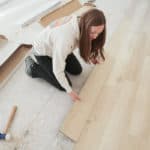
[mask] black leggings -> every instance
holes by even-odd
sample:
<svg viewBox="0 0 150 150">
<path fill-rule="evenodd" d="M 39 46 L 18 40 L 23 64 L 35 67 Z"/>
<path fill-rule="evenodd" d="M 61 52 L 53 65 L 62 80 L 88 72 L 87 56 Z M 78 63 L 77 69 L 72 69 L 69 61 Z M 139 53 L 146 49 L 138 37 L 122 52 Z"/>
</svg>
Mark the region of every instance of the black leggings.
<svg viewBox="0 0 150 150">
<path fill-rule="evenodd" d="M 36 59 L 39 65 L 38 66 L 38 77 L 39 77 L 45 80 L 57 88 L 63 91 L 66 91 L 60 84 L 56 78 L 53 72 L 52 58 L 48 56 L 35 56 Z M 73 75 L 78 75 L 82 72 L 82 68 L 79 62 L 73 53 L 69 54 L 66 60 L 65 74 L 65 75 L 67 79 L 70 86 L 72 86 L 72 84 L 67 74 L 66 73 L 67 72 Z"/>
</svg>

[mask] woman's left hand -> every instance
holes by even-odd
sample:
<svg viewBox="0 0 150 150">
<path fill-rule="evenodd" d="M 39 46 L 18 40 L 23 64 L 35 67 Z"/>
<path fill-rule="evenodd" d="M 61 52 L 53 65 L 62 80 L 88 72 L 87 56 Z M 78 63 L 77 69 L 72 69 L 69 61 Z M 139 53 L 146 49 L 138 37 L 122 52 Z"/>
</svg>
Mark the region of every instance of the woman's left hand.
<svg viewBox="0 0 150 150">
<path fill-rule="evenodd" d="M 91 60 L 90 58 L 91 63 L 96 64 L 100 64 L 101 62 L 101 61 L 97 59 L 92 57 Z"/>
</svg>

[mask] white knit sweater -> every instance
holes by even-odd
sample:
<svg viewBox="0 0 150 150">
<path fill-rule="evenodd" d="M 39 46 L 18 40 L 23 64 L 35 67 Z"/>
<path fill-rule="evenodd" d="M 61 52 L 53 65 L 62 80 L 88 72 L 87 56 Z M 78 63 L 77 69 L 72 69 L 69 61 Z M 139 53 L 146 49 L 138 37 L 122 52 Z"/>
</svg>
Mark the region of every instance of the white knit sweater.
<svg viewBox="0 0 150 150">
<path fill-rule="evenodd" d="M 79 35 L 79 28 L 77 16 L 73 15 L 72 15 L 56 21 L 52 23 L 42 31 L 33 44 L 33 53 L 36 53 L 36 55 L 47 55 L 53 58 L 52 60 L 53 62 L 53 70 L 54 74 L 61 85 L 61 86 L 65 88 L 67 92 L 71 92 L 73 90 L 72 89 L 68 83 L 68 82 L 65 76 L 64 69 L 65 71 L 66 62 L 67 61 L 65 61 L 67 57 L 74 49 L 78 47 Z"/>
</svg>

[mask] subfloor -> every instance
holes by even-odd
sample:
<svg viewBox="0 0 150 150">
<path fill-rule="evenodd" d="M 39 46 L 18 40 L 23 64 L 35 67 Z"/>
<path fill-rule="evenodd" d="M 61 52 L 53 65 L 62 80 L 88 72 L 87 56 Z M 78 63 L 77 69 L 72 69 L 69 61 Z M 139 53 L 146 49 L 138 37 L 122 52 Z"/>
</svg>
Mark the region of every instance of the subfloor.
<svg viewBox="0 0 150 150">
<path fill-rule="evenodd" d="M 64 136 L 59 132 L 59 128 L 68 112 L 72 108 L 73 103 L 70 97 L 65 93 L 59 91 L 44 81 L 39 79 L 32 79 L 25 74 L 24 69 L 24 62 L 21 62 L 16 70 L 13 74 L 11 78 L 1 87 L 0 92 L 0 132 L 4 127 L 7 119 L 11 108 L 13 105 L 17 105 L 18 107 L 17 113 L 14 121 L 10 131 L 13 136 L 13 138 L 10 142 L 0 141 L 0 150 L 57 150 L 72 150 L 74 145 L 74 144 L 71 140 Z M 124 17 L 132 15 L 132 11 L 136 12 L 137 16 L 144 13 L 146 7 L 147 8 L 150 7 L 148 0 L 137 0 L 139 1 L 132 0 L 122 1 L 118 0 L 114 1 L 106 0 L 97 1 L 97 7 L 101 9 L 105 12 L 107 20 L 107 41 L 109 41 L 112 35 L 117 29 Z M 73 88 L 78 92 L 79 92 L 85 82 L 93 67 L 86 64 L 80 59 L 83 67 L 83 73 L 79 76 L 70 76 L 73 84 Z M 136 22 L 140 24 L 140 20 Z M 138 27 L 139 31 L 140 29 L 139 25 Z"/>
</svg>

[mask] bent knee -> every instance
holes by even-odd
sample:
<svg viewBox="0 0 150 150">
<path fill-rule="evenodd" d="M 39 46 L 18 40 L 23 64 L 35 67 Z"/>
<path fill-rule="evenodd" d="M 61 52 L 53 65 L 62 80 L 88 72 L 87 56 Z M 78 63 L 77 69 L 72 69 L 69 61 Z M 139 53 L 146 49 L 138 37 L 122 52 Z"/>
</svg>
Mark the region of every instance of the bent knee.
<svg viewBox="0 0 150 150">
<path fill-rule="evenodd" d="M 81 67 L 77 66 L 79 67 L 75 69 L 71 72 L 70 73 L 74 75 L 80 75 L 82 72 L 82 67 L 80 66 Z"/>
</svg>

